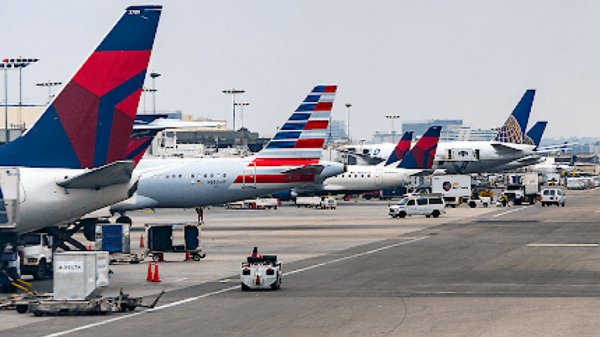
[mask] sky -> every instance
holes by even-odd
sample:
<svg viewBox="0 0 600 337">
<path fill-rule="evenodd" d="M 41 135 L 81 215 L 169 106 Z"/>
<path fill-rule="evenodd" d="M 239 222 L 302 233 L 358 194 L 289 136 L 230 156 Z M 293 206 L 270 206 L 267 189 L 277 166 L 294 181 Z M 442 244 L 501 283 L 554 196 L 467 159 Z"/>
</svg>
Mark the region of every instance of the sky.
<svg viewBox="0 0 600 337">
<path fill-rule="evenodd" d="M 549 120 L 546 137 L 599 136 L 600 108 L 600 1 L 507 0 L 489 1 L 471 0 L 394 0 L 386 1 L 322 0 L 284 1 L 280 0 L 210 1 L 174 0 L 155 2 L 164 6 L 149 69 L 163 74 L 156 81 L 156 110 L 177 110 L 200 117 L 231 120 L 231 98 L 220 91 L 233 88 L 246 90 L 237 100 L 251 103 L 245 110 L 245 127 L 269 135 L 283 123 L 315 84 L 335 84 L 339 86 L 333 113 L 333 119 L 346 119 L 345 103 L 351 103 L 351 137 L 370 139 L 375 130 L 391 130 L 391 125 L 384 115 L 400 115 L 400 122 L 428 119 L 461 119 L 475 128 L 500 127 L 527 88 L 538 89 L 529 125 L 538 120 Z M 0 0 L 0 57 L 33 57 L 41 60 L 23 71 L 23 103 L 41 103 L 47 100 L 47 91 L 34 85 L 39 82 L 68 80 L 120 17 L 127 6 L 144 2 L 114 0 L 54 1 Z M 17 74 L 9 73 L 9 103 L 17 103 Z M 2 100 L 4 84 L 0 83 Z M 147 110 L 152 105 L 148 97 Z"/>
</svg>

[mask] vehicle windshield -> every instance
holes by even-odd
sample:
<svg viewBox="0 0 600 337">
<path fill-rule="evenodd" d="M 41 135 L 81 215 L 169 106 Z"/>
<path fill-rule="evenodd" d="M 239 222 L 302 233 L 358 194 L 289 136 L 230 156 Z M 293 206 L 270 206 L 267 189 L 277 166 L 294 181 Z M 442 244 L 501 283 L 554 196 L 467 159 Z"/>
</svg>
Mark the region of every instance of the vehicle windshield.
<svg viewBox="0 0 600 337">
<path fill-rule="evenodd" d="M 408 201 L 408 199 L 401 199 L 398 203 L 398 205 L 406 205 Z"/>
<path fill-rule="evenodd" d="M 41 243 L 39 235 L 26 235 L 24 236 L 23 237 L 23 243 L 26 245 L 38 245 Z"/>
</svg>

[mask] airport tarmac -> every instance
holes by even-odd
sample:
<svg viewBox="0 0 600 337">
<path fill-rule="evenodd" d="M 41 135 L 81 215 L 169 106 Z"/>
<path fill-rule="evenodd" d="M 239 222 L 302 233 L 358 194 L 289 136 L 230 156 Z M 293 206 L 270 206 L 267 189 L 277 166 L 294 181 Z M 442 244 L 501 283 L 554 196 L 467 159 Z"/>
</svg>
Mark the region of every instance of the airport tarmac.
<svg viewBox="0 0 600 337">
<path fill-rule="evenodd" d="M 335 211 L 282 207 L 277 210 L 227 210 L 215 208 L 206 211 L 203 237 L 207 258 L 199 262 L 181 262 L 182 255 L 167 255 L 167 262 L 160 263 L 162 284 L 146 284 L 145 279 L 146 264 L 113 266 L 114 275 L 107 293 L 115 293 L 121 287 L 133 295 L 151 296 L 166 287 L 168 292 L 154 310 L 98 317 L 35 317 L 0 311 L 0 336 L 76 335 L 81 336 L 115 335 L 138 336 L 435 336 L 597 336 L 600 326 L 596 318 L 600 310 L 600 266 L 598 221 L 600 194 L 596 191 L 568 192 L 567 208 L 542 208 L 538 205 L 506 208 L 449 209 L 446 217 L 435 219 L 421 217 L 390 219 L 387 215 L 387 203 L 378 201 L 341 202 Z M 269 292 L 240 292 L 237 277 L 239 263 L 256 245 L 265 253 L 276 253 L 284 263 L 284 282 L 281 290 Z M 167 210 L 152 214 L 140 212 L 131 215 L 137 228 L 146 222 L 168 222 L 195 221 L 194 211 Z M 141 232 L 134 231 L 131 245 L 136 246 Z M 37 283 L 45 288 L 49 281 Z"/>
</svg>

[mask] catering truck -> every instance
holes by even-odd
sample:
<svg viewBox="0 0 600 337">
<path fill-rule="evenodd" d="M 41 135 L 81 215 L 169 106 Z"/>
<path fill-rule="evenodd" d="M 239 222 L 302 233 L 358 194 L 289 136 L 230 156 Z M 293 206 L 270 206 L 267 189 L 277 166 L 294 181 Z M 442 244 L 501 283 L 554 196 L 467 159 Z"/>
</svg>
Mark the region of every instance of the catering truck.
<svg viewBox="0 0 600 337">
<path fill-rule="evenodd" d="M 431 184 L 431 192 L 435 194 L 441 194 L 444 200 L 446 206 L 456 207 L 471 197 L 471 177 L 468 175 L 441 175 L 437 176 L 433 176 Z"/>
</svg>

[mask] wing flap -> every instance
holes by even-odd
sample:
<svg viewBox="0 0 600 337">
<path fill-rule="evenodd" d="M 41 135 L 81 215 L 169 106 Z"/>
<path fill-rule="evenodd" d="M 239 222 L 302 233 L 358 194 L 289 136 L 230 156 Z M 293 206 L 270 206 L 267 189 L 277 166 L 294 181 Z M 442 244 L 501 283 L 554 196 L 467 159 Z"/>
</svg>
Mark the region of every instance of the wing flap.
<svg viewBox="0 0 600 337">
<path fill-rule="evenodd" d="M 280 173 L 287 174 L 292 174 L 311 175 L 318 175 L 323 171 L 324 167 L 323 165 L 307 165 L 299 167 L 283 171 Z"/>
</svg>

